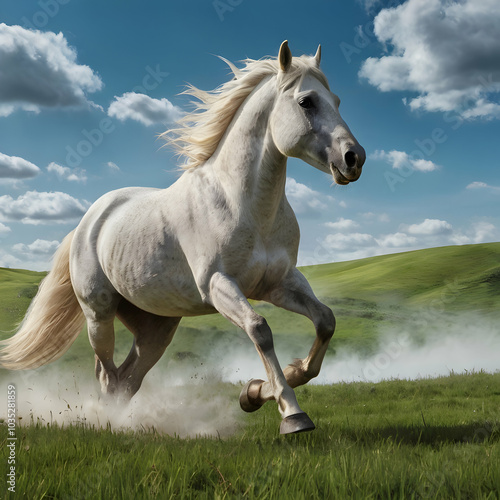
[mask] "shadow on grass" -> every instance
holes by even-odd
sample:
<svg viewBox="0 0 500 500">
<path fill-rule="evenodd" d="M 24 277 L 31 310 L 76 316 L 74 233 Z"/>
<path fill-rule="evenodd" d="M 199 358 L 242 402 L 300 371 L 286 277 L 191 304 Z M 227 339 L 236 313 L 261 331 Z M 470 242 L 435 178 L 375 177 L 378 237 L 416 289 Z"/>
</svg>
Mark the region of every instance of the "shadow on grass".
<svg viewBox="0 0 500 500">
<path fill-rule="evenodd" d="M 340 433 L 358 443 L 367 444 L 372 444 L 378 442 L 391 440 L 399 444 L 417 445 L 422 444 L 433 446 L 439 446 L 443 444 L 464 443 L 474 443 L 478 444 L 486 442 L 493 443 L 500 441 L 500 420 L 491 421 L 485 420 L 466 424 L 442 426 L 426 425 L 417 426 L 413 425 L 409 426 L 396 425 L 372 429 L 343 429 Z"/>
</svg>

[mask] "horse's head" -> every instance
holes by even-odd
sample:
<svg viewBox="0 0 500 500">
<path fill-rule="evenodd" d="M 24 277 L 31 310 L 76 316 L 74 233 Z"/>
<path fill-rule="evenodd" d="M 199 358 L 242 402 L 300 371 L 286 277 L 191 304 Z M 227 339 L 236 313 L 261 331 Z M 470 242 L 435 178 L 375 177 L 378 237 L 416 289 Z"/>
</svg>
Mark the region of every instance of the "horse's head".
<svg viewBox="0 0 500 500">
<path fill-rule="evenodd" d="M 360 176 L 366 157 L 365 151 L 355 138 L 339 113 L 340 99 L 329 90 L 327 80 L 319 69 L 321 54 L 320 46 L 314 58 L 298 58 L 293 60 L 286 40 L 280 47 L 278 59 L 281 68 L 278 77 L 280 91 L 273 110 L 271 120 L 273 139 L 280 152 L 286 156 L 299 158 L 322 171 L 333 175 L 334 182 L 344 185 L 357 180 Z"/>
</svg>

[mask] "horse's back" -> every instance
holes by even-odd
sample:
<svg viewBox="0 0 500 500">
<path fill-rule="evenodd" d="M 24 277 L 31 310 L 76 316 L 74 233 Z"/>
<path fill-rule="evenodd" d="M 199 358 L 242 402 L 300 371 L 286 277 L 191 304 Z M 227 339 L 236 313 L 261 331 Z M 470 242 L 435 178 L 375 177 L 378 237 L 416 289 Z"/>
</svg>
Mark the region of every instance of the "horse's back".
<svg viewBox="0 0 500 500">
<path fill-rule="evenodd" d="M 165 199 L 165 190 L 148 188 L 125 188 L 108 193 L 96 201 L 83 218 L 75 233 L 71 255 L 72 279 L 79 295 L 87 296 L 99 294 L 95 291 L 100 287 L 109 293 L 124 297 L 139 308 L 163 316 L 178 316 L 211 312 L 203 303 L 190 268 L 166 217 L 162 205 Z"/>
</svg>

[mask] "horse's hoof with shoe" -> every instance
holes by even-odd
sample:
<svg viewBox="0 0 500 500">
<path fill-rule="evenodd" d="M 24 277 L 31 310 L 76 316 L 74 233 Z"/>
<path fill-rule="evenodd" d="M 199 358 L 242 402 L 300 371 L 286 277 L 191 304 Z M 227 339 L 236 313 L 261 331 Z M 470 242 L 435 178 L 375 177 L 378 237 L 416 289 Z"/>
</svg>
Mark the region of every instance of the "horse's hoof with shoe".
<svg viewBox="0 0 500 500">
<path fill-rule="evenodd" d="M 299 433 L 307 431 L 311 431 L 315 429 L 315 425 L 306 413 L 302 412 L 285 417 L 282 421 L 280 425 L 280 434 L 284 435 L 285 434 Z"/>
<path fill-rule="evenodd" d="M 262 407 L 263 403 L 259 402 L 258 398 L 261 386 L 265 382 L 260 379 L 252 379 L 244 386 L 240 393 L 239 400 L 241 409 L 246 412 L 254 412 Z"/>
</svg>

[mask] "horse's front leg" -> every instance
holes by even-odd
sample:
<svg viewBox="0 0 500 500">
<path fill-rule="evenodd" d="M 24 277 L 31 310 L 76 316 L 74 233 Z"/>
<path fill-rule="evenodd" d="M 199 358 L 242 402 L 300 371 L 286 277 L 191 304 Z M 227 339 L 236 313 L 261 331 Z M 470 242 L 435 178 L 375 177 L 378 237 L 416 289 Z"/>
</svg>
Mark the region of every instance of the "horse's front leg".
<svg viewBox="0 0 500 500">
<path fill-rule="evenodd" d="M 255 312 L 233 278 L 223 273 L 215 273 L 210 282 L 209 291 L 209 299 L 212 304 L 221 314 L 246 332 L 254 344 L 263 362 L 269 381 L 265 383 L 261 380 L 258 387 L 254 387 L 252 394 L 252 408 L 242 408 L 248 410 L 257 409 L 266 402 L 273 399 L 277 401 L 280 412 L 283 418 L 280 429 L 281 434 L 285 434 L 314 429 L 314 425 L 307 415 L 300 408 L 293 390 L 287 382 L 275 354 L 272 333 L 265 319 Z"/>
<path fill-rule="evenodd" d="M 323 360 L 327 350 L 329 342 L 334 333 L 335 327 L 335 318 L 330 308 L 321 303 L 316 297 L 306 279 L 295 267 L 280 285 L 269 293 L 264 299 L 277 306 L 306 316 L 313 322 L 316 330 L 316 337 L 307 357 L 303 359 L 299 359 L 286 367 L 284 373 L 288 384 L 293 388 L 306 383 L 319 374 Z"/>
</svg>

